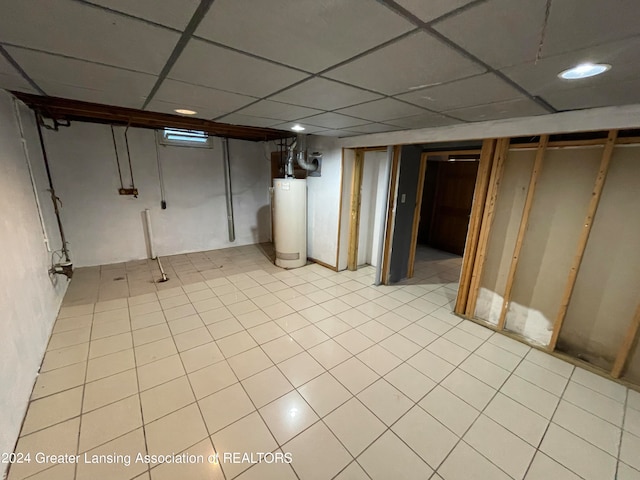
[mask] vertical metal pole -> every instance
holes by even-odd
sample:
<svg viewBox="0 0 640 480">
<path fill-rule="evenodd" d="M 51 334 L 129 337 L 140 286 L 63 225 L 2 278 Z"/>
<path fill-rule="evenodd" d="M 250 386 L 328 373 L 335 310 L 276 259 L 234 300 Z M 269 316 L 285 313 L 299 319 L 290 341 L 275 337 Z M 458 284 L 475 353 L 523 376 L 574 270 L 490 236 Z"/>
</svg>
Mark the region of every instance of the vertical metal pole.
<svg viewBox="0 0 640 480">
<path fill-rule="evenodd" d="M 229 145 L 228 138 L 223 138 L 223 145 L 224 167 L 226 201 L 228 225 L 229 241 L 234 243 L 235 239 L 234 216 L 233 210 L 232 193 L 231 179 Z"/>
</svg>

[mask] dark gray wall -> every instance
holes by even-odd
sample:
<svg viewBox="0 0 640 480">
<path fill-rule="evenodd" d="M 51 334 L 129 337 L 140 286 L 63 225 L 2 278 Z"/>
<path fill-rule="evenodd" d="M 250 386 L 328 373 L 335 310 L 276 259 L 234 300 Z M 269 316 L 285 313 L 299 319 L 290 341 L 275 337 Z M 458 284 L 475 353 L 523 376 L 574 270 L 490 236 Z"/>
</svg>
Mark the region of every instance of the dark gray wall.
<svg viewBox="0 0 640 480">
<path fill-rule="evenodd" d="M 390 282 L 395 283 L 407 277 L 409 253 L 411 246 L 411 237 L 414 213 L 417 199 L 418 179 L 422 150 L 421 146 L 402 146 L 400 161 L 400 170 L 398 180 L 398 191 L 392 247 L 390 267 Z M 403 194 L 405 197 L 402 203 Z"/>
</svg>

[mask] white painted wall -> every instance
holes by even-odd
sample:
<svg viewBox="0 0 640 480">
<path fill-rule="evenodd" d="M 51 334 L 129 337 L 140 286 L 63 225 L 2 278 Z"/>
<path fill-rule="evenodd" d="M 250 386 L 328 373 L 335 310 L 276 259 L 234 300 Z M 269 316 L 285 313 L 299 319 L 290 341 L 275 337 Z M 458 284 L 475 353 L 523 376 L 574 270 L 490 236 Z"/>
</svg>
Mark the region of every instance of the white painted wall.
<svg viewBox="0 0 640 480">
<path fill-rule="evenodd" d="M 307 140 L 307 148 L 309 152 L 318 151 L 323 153 L 321 177 L 308 177 L 307 181 L 308 189 L 308 247 L 307 254 L 309 258 L 315 259 L 332 266 L 336 266 L 336 259 L 338 240 L 338 227 L 340 207 L 340 197 L 342 169 L 342 152 L 337 139 L 331 137 L 309 136 Z"/>
<path fill-rule="evenodd" d="M 142 214 L 145 208 L 150 208 L 156 253 L 166 255 L 223 248 L 267 241 L 270 233 L 269 187 L 270 179 L 270 163 L 265 157 L 263 143 L 230 140 L 231 172 L 235 221 L 236 241 L 228 242 L 223 164 L 222 140 L 216 138 L 212 149 L 171 146 L 157 146 L 166 192 L 167 209 L 162 211 L 154 130 L 130 128 L 128 135 L 135 184 L 139 191 L 139 197 L 120 196 L 118 174 L 110 126 L 73 121 L 69 128 L 46 132 L 45 139 L 55 185 L 63 204 L 62 213 L 73 261 L 76 267 L 114 263 L 147 257 Z M 123 127 L 115 128 L 125 188 L 129 186 L 130 180 Z"/>
<path fill-rule="evenodd" d="M 554 114 L 464 124 L 433 128 L 428 128 L 357 136 L 341 139 L 340 146 L 347 148 L 424 143 L 447 141 L 537 135 L 545 133 L 564 133 L 613 129 L 636 128 L 640 125 L 640 105 L 608 107 L 565 112 Z"/>
<path fill-rule="evenodd" d="M 383 242 L 378 237 L 380 223 L 384 221 L 384 214 L 387 202 L 386 182 L 384 176 L 386 172 L 387 151 L 367 151 L 364 155 L 364 162 L 360 216 L 360 223 L 358 253 L 358 265 L 368 264 L 376 266 L 380 248 Z"/>
<path fill-rule="evenodd" d="M 19 125 L 16 117 L 12 97 L 6 92 L 0 89 L 0 251 L 2 255 L 2 267 L 0 271 L 0 329 L 1 333 L 0 356 L 0 452 L 12 452 L 14 447 L 53 324 L 67 286 L 66 277 L 49 277 L 50 257 L 46 247 L 28 167 L 22 146 Z M 33 164 L 35 181 L 42 179 L 43 168 L 36 144 L 30 142 L 27 147 Z M 36 139 L 33 121 L 25 108 L 21 108 L 26 140 Z M 44 208 L 49 199 L 45 196 L 42 200 L 45 225 L 50 226 L 55 220 L 50 217 L 51 208 Z M 50 230 L 54 249 L 59 246 L 54 238 L 55 231 Z M 7 464 L 0 464 L 0 477 L 4 474 Z M 41 195 L 46 187 L 40 183 L 37 188 Z"/>
</svg>

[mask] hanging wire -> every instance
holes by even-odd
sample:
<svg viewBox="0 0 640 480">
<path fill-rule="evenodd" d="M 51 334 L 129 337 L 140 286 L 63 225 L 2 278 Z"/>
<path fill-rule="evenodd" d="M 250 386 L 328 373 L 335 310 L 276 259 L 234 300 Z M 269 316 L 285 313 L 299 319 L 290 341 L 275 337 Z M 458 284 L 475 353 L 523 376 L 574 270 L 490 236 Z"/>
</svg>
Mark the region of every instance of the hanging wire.
<svg viewBox="0 0 640 480">
<path fill-rule="evenodd" d="M 537 64 L 541 57 L 545 39 L 548 22 L 551 6 L 552 0 L 547 0 L 546 4 L 545 15 L 540 37 L 540 41 L 538 47 L 535 59 L 535 64 Z"/>
<path fill-rule="evenodd" d="M 113 125 L 111 125 L 111 129 L 112 137 L 114 148 L 116 159 L 121 189 L 123 189 L 124 188 L 121 169 L 119 159 L 118 151 L 115 136 Z"/>
</svg>

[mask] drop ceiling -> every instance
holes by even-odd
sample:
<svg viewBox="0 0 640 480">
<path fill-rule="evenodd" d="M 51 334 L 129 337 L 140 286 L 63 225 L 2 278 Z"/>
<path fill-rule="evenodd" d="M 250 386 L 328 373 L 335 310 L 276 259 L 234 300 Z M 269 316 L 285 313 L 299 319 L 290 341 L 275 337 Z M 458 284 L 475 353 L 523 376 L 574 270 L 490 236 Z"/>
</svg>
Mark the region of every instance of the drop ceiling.
<svg viewBox="0 0 640 480">
<path fill-rule="evenodd" d="M 225 123 L 288 130 L 298 122 L 307 128 L 305 132 L 331 136 L 346 136 L 510 118 L 594 107 L 640 103 L 640 64 L 636 58 L 640 47 L 640 3 L 636 0 L 551 0 L 547 16 L 548 0 L 135 0 L 5 0 L 0 17 L 0 88 L 166 113 L 182 107 L 198 111 L 198 117 Z M 586 61 L 612 64 L 613 68 L 603 76 L 571 82 L 558 79 L 559 71 Z"/>
</svg>

